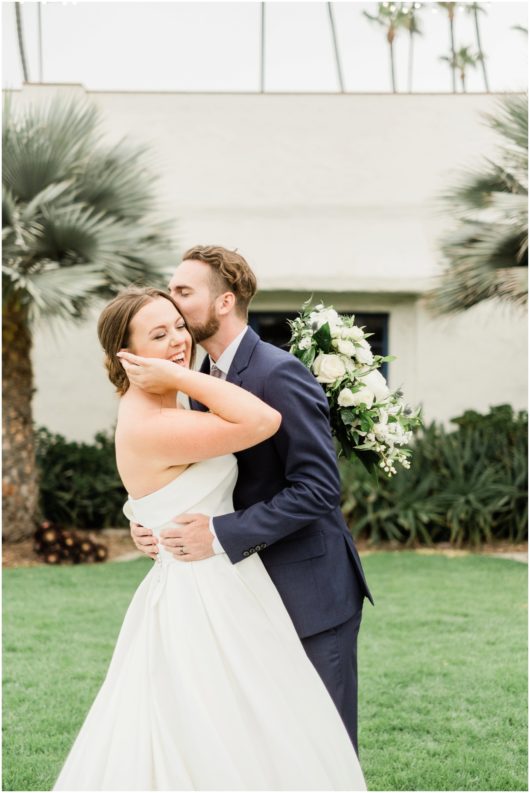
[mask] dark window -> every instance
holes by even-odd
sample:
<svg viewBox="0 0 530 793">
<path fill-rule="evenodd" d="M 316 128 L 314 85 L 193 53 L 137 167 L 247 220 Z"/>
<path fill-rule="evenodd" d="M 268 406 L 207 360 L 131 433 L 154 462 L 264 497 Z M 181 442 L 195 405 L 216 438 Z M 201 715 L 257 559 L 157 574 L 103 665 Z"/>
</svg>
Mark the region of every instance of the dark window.
<svg viewBox="0 0 530 793">
<path fill-rule="evenodd" d="M 262 340 L 287 350 L 290 336 L 290 329 L 286 320 L 297 318 L 298 312 L 283 311 L 281 312 L 251 312 L 249 316 L 249 324 L 258 334 Z M 374 334 L 368 338 L 373 354 L 386 356 L 388 352 L 388 313 L 354 312 L 355 316 L 355 324 L 364 328 L 365 332 Z M 388 365 L 385 361 L 381 367 L 381 372 L 388 380 Z"/>
</svg>

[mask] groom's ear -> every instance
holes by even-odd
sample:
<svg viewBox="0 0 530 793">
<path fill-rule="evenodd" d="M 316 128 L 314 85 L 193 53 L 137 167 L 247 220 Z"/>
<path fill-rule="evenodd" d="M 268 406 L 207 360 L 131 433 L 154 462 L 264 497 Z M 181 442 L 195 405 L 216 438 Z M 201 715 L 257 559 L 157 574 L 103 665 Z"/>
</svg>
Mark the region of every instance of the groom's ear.
<svg viewBox="0 0 530 793">
<path fill-rule="evenodd" d="M 219 296 L 218 301 L 218 310 L 220 314 L 225 315 L 231 312 L 234 308 L 236 300 L 233 292 L 226 292 Z"/>
</svg>

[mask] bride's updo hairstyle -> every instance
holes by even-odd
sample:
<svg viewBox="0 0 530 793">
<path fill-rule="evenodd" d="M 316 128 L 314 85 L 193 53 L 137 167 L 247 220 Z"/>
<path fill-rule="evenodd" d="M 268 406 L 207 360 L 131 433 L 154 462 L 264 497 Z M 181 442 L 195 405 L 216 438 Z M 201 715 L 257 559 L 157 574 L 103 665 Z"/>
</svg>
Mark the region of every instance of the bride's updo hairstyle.
<svg viewBox="0 0 530 793">
<path fill-rule="evenodd" d="M 110 380 L 116 388 L 119 395 L 125 394 L 129 387 L 129 380 L 117 354 L 120 350 L 129 346 L 130 340 L 130 325 L 133 318 L 143 306 L 155 299 L 164 298 L 172 304 L 183 319 L 187 329 L 190 334 L 192 343 L 191 350 L 190 366 L 193 366 L 195 356 L 196 346 L 194 338 L 185 319 L 172 298 L 168 293 L 156 288 L 131 286 L 121 292 L 106 305 L 99 317 L 97 329 L 99 340 L 105 353 L 104 363 Z"/>
</svg>

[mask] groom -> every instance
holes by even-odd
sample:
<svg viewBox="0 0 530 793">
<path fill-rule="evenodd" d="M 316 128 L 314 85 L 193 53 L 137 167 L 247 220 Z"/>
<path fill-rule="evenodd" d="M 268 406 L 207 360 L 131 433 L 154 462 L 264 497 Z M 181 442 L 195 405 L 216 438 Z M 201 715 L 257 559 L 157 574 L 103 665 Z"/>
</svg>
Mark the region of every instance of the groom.
<svg viewBox="0 0 530 793">
<path fill-rule="evenodd" d="M 239 474 L 234 494 L 235 512 L 211 519 L 204 515 L 180 515 L 173 518 L 178 527 L 161 532 L 161 543 L 185 564 L 175 549 L 185 544 L 187 562 L 225 552 L 233 565 L 258 552 L 286 607 L 308 655 L 332 697 L 357 751 L 357 639 L 365 596 L 373 603 L 356 548 L 340 511 L 340 484 L 336 455 L 331 436 L 327 400 L 320 384 L 294 356 L 265 342 L 247 325 L 248 306 L 256 291 L 256 277 L 242 255 L 218 246 L 196 246 L 185 253 L 168 286 L 196 339 L 208 353 L 200 370 L 246 388 L 279 411 L 284 419 L 275 437 L 237 454 Z M 157 551 L 157 542 L 150 529 L 131 523 L 131 532 L 137 548 L 152 557 Z M 156 374 L 143 372 L 142 385 L 149 391 L 157 391 Z M 191 402 L 194 409 L 205 410 L 205 406 Z"/>
</svg>

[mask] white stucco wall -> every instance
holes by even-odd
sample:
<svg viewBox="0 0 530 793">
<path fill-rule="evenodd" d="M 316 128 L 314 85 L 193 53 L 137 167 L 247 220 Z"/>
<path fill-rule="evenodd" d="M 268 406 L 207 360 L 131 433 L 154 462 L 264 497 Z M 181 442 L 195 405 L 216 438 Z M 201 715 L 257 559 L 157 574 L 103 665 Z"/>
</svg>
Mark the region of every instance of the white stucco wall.
<svg viewBox="0 0 530 793">
<path fill-rule="evenodd" d="M 343 309 L 389 311 L 389 351 L 399 357 L 389 368 L 390 386 L 404 385 L 409 402 L 422 402 L 427 417 L 445 421 L 467 408 L 486 409 L 488 405 L 506 401 L 518 408 L 526 406 L 527 313 L 509 306 L 485 304 L 455 318 L 435 319 L 426 312 L 421 297 L 441 268 L 436 241 L 451 219 L 436 210 L 435 199 L 461 169 L 479 163 L 482 156 L 494 156 L 496 138 L 481 122 L 480 114 L 494 109 L 499 97 L 483 95 L 362 95 L 90 93 L 103 112 L 110 139 L 126 136 L 151 145 L 159 174 L 161 200 L 167 217 L 175 218 L 175 233 L 182 251 L 193 243 L 214 243 L 238 248 L 255 268 L 261 288 L 255 307 L 297 309 L 309 291 L 327 297 Z M 116 408 L 111 386 L 105 382 L 93 321 L 57 343 L 40 331 L 35 337 L 36 420 L 71 437 L 90 439 L 96 430 L 111 426 Z M 65 88 L 31 86 L 15 99 L 23 100 Z"/>
</svg>

